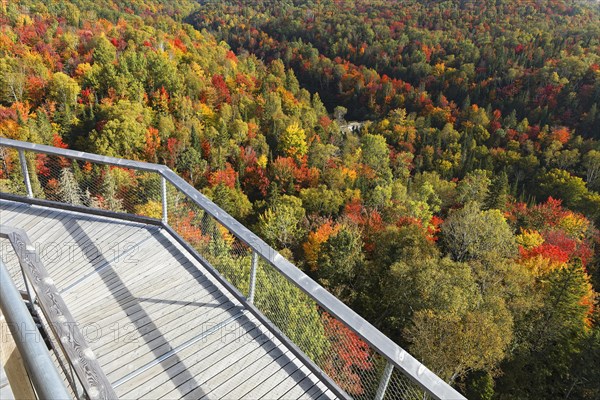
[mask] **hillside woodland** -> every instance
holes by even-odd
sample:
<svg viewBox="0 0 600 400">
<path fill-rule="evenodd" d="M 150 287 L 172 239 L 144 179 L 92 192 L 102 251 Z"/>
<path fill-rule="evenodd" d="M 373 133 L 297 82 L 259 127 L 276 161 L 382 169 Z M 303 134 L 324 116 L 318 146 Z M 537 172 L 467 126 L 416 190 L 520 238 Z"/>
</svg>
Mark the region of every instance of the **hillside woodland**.
<svg viewBox="0 0 600 400">
<path fill-rule="evenodd" d="M 168 165 L 443 378 L 472 399 L 600 399 L 600 233 L 600 3 L 575 0 L 446 0 L 308 0 L 304 1 L 78 0 L 67 1 L 11 0 L 0 2 L 0 136 Z M 72 175 L 49 176 L 55 161 L 41 155 L 29 161 L 46 189 L 36 188 L 39 197 L 56 187 L 55 195 L 109 209 L 128 208 L 161 214 L 153 202 L 140 197 L 137 204 L 122 203 L 117 197 L 139 190 L 118 167 L 99 172 L 74 165 L 75 183 Z M 1 188 L 15 191 L 20 177 L 14 156 L 2 154 Z M 363 393 L 359 373 L 344 388 L 352 395 Z M 370 367 L 349 362 L 351 371 Z"/>
</svg>

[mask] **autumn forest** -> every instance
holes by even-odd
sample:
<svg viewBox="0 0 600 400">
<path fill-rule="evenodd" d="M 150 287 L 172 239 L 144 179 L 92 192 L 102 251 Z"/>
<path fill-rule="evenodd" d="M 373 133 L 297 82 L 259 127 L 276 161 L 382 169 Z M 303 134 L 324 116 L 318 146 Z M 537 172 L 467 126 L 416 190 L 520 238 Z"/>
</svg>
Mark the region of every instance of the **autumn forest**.
<svg viewBox="0 0 600 400">
<path fill-rule="evenodd" d="M 70 0 L 0 1 L 0 136 L 9 138 L 164 164 L 171 168 L 470 399 L 600 399 L 600 2 L 587 0 L 352 0 Z M 129 190 L 126 177 L 116 168 L 101 176 L 97 194 L 80 185 L 77 199 L 110 209 L 112 195 Z M 8 156 L 4 156 L 0 187 L 12 192 L 19 179 Z M 42 156 L 31 162 L 42 177 L 52 162 Z M 154 202 L 141 200 L 139 204 L 118 205 L 153 212 Z M 344 388 L 350 394 L 362 394 L 359 380 Z"/>
</svg>

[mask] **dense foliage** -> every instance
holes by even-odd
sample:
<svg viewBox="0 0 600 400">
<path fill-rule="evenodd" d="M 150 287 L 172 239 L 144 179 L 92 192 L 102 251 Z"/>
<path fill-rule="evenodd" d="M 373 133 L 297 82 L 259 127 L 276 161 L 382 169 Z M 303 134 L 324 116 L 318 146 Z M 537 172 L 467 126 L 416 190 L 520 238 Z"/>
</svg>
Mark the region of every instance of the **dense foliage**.
<svg viewBox="0 0 600 400">
<path fill-rule="evenodd" d="M 0 2 L 0 136 L 166 164 L 248 226 L 446 380 L 474 399 L 598 398 L 600 394 L 600 324 L 597 292 L 600 286 L 600 106 L 600 10 L 597 4 L 570 0 L 523 2 L 502 0 L 477 2 L 455 1 L 225 1 L 97 0 L 49 1 Z M 131 179 L 119 169 L 66 168 L 54 181 L 47 172 L 59 161 L 40 157 L 29 161 L 40 177 L 33 190 L 74 203 L 160 216 L 160 205 L 149 196 L 129 205 L 118 197 L 131 189 Z M 311 340 L 307 351 L 316 359 L 332 351 L 344 362 L 344 388 L 352 394 L 363 394 L 359 371 L 374 368 L 359 343 L 355 355 L 334 339 L 346 329 L 292 295 L 284 301 L 268 286 L 259 302 L 276 303 L 284 316 L 296 314 L 321 326 L 310 332 L 295 319 L 284 321 L 299 340 Z M 183 207 L 178 223 L 192 244 L 202 245 L 202 232 L 193 226 L 201 212 Z M 3 154 L 1 187 L 15 188 L 19 177 L 8 154 Z M 233 262 L 224 239 L 206 251 L 212 262 L 225 265 Z M 147 193 L 158 183 L 141 179 Z M 231 281 L 243 280 L 231 267 Z"/>
</svg>

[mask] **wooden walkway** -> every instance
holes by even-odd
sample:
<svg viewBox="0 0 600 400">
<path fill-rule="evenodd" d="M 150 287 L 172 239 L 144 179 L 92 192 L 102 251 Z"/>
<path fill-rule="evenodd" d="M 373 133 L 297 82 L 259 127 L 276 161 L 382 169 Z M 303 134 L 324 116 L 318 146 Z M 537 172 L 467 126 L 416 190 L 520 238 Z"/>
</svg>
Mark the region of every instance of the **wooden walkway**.
<svg viewBox="0 0 600 400">
<path fill-rule="evenodd" d="M 120 398 L 253 399 L 333 398 L 334 394 L 276 338 L 198 262 L 164 230 L 157 226 L 32 205 L 0 199 L 0 224 L 24 229 L 33 244 L 109 380 Z M 5 240 L 0 243 L 0 255 L 18 283 L 22 281 L 16 257 Z"/>
</svg>

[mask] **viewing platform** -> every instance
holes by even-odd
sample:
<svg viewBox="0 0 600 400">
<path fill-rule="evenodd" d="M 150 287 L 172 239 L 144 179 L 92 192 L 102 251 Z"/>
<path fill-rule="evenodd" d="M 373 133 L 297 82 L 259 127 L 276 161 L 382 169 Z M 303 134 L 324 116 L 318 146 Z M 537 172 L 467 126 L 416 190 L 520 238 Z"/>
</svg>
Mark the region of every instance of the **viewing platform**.
<svg viewBox="0 0 600 400">
<path fill-rule="evenodd" d="M 281 398 L 333 398 L 333 394 L 277 339 L 197 261 L 160 227 L 141 223 L 132 222 L 4 200 L 0 200 L 0 216 L 3 226 L 18 226 L 27 233 L 75 320 L 117 395 L 121 398 Z M 22 279 L 17 257 L 4 246 L 1 253 L 15 281 Z"/>
<path fill-rule="evenodd" d="M 11 282 L 1 282 L 12 287 L 29 312 L 18 311 L 11 288 L 3 286 L 1 305 L 13 338 L 38 399 L 53 382 L 26 355 L 32 350 L 51 360 L 58 378 L 71 398 L 108 399 L 116 398 L 259 399 L 321 399 L 340 398 L 375 399 L 461 399 L 465 398 L 216 205 L 165 166 L 113 158 L 0 138 L 0 257 Z M 36 322 L 39 330 L 33 334 L 20 323 Z"/>
</svg>

